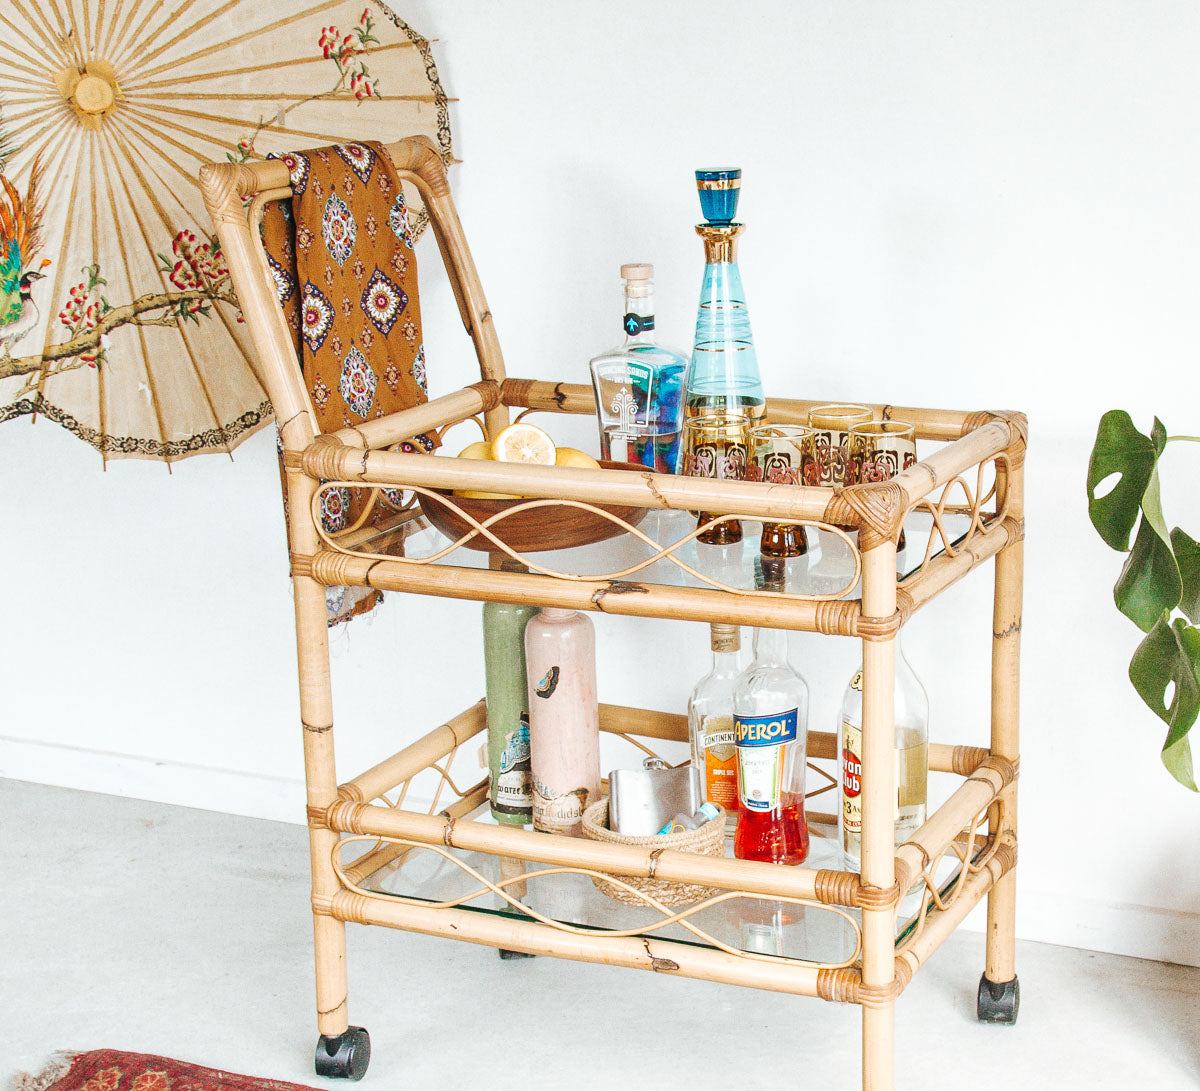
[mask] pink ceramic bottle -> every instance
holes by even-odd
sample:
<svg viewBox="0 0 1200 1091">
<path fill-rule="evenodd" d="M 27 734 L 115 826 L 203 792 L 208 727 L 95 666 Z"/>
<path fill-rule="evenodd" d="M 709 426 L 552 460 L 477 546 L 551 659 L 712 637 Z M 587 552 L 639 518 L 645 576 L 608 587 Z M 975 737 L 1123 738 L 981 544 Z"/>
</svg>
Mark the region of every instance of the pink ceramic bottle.
<svg viewBox="0 0 1200 1091">
<path fill-rule="evenodd" d="M 599 733 L 594 625 L 583 613 L 573 610 L 546 607 L 525 626 L 525 642 L 529 690 L 531 764 L 534 784 L 533 828 L 545 832 L 580 835 L 584 809 L 600 798 Z"/>
</svg>

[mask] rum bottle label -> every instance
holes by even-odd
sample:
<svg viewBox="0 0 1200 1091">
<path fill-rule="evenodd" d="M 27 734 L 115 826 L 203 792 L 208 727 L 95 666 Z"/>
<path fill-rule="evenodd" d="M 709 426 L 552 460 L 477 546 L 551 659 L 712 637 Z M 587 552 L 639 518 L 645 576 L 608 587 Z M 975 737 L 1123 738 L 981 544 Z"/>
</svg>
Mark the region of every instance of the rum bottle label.
<svg viewBox="0 0 1200 1091">
<path fill-rule="evenodd" d="M 743 807 L 752 812 L 765 812 L 775 810 L 781 805 L 788 744 L 797 741 L 798 708 L 788 711 L 768 716 L 735 716 L 735 741 L 737 752 L 739 798 Z"/>
<path fill-rule="evenodd" d="M 856 837 L 861 836 L 862 822 L 862 729 L 844 718 L 841 756 L 842 778 L 842 813 L 844 834 Z"/>
</svg>

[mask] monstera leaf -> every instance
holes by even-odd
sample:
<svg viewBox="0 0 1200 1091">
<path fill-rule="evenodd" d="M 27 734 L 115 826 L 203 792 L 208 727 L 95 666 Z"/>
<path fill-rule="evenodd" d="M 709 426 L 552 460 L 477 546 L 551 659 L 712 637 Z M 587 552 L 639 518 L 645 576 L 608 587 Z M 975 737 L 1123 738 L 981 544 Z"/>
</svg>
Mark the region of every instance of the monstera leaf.
<svg viewBox="0 0 1200 1091">
<path fill-rule="evenodd" d="M 1089 519 L 1109 546 L 1128 555 L 1113 590 L 1116 607 L 1146 633 L 1130 664 L 1130 679 L 1141 698 L 1169 726 L 1161 757 L 1172 777 L 1196 792 L 1188 735 L 1200 712 L 1200 616 L 1200 545 L 1180 528 L 1168 529 L 1161 506 L 1158 461 L 1168 442 L 1173 438 L 1156 417 L 1149 437 L 1139 432 L 1125 410 L 1112 410 L 1101 419 L 1087 474 Z M 1116 484 L 1099 496 L 1096 490 L 1116 474 Z M 1184 616 L 1171 619 L 1177 608 Z"/>
</svg>

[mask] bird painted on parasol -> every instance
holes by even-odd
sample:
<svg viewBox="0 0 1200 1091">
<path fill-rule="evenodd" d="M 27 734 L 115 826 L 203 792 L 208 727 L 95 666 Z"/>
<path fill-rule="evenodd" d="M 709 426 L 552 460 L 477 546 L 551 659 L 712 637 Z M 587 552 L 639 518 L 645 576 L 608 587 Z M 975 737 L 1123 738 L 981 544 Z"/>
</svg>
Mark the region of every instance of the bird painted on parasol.
<svg viewBox="0 0 1200 1091">
<path fill-rule="evenodd" d="M 35 269 L 33 263 L 42 242 L 42 218 L 45 204 L 40 193 L 43 169 L 40 159 L 33 164 L 26 196 L 22 198 L 18 190 L 4 175 L 0 173 L 0 358 L 11 356 L 12 347 L 40 323 L 38 310 L 32 296 L 34 284 L 45 277 L 42 270 L 52 263 L 44 258 Z"/>
</svg>

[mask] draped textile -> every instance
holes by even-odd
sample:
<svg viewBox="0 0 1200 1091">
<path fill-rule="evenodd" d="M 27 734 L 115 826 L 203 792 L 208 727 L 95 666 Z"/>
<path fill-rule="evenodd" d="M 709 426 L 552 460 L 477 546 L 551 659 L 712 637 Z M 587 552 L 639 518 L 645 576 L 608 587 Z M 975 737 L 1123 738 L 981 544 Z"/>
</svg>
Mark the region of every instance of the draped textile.
<svg viewBox="0 0 1200 1091">
<path fill-rule="evenodd" d="M 414 235 L 399 177 L 382 144 L 366 141 L 279 155 L 290 172 L 293 200 L 268 204 L 263 220 L 263 239 L 279 300 L 293 335 L 306 386 L 322 432 L 334 431 L 420 404 L 427 400 L 425 357 L 419 306 Z M 402 508 L 402 489 L 334 489 L 323 493 L 320 518 L 330 535 L 366 524 L 378 526 Z M 330 595 L 330 625 L 370 609 L 382 599 L 378 592 L 355 588 Z M 400 445 L 400 450 L 433 452 L 438 437 L 422 435 Z"/>
</svg>

